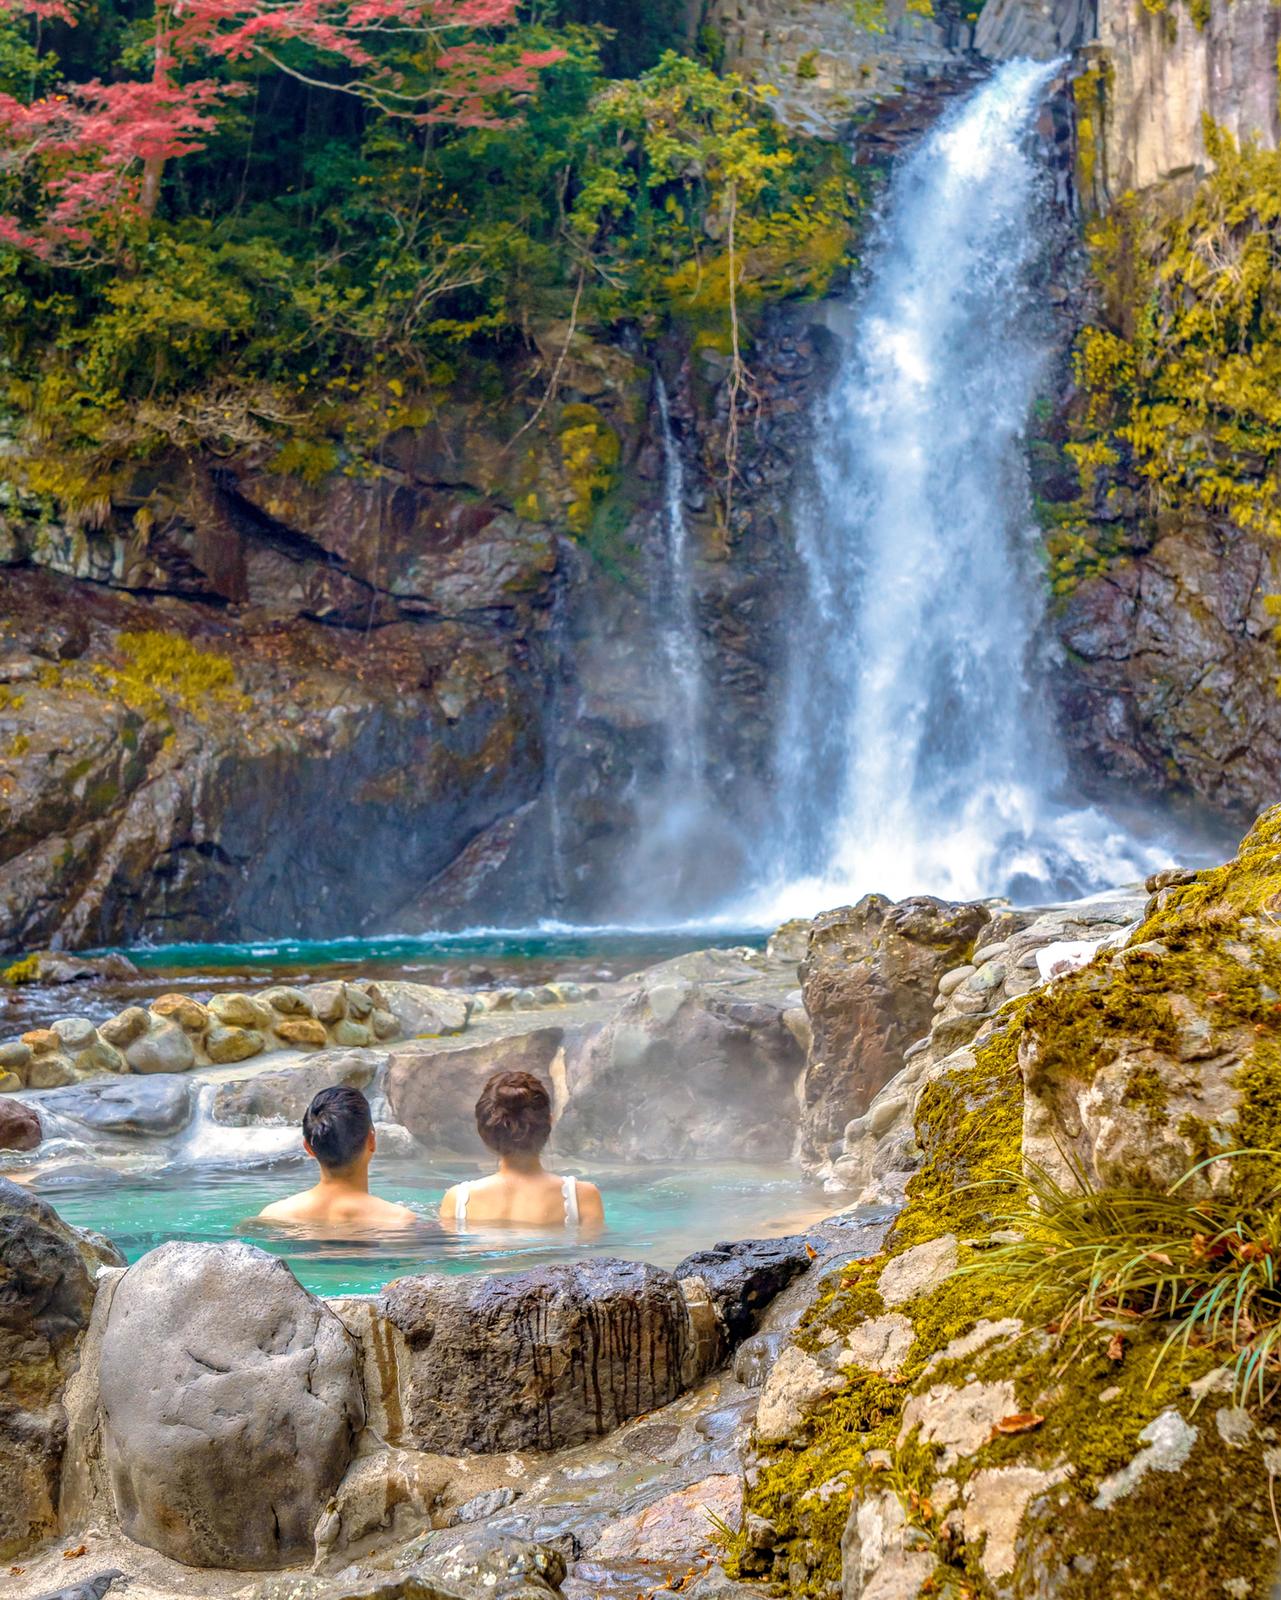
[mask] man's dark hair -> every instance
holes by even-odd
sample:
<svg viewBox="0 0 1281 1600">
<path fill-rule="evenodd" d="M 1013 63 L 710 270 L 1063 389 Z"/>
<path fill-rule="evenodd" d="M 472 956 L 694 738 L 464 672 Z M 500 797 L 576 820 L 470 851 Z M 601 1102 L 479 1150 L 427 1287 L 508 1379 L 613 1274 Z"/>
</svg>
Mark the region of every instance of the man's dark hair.
<svg viewBox="0 0 1281 1600">
<path fill-rule="evenodd" d="M 324 1168 L 339 1170 L 351 1164 L 361 1152 L 373 1125 L 368 1101 L 363 1093 L 355 1087 L 341 1085 L 322 1090 L 314 1097 L 303 1118 L 303 1136 L 317 1159 Z"/>
<path fill-rule="evenodd" d="M 495 1074 L 486 1082 L 475 1108 L 477 1128 L 482 1141 L 499 1156 L 541 1151 L 550 1136 L 552 1121 L 551 1101 L 544 1084 L 527 1072 L 507 1071 Z"/>
</svg>

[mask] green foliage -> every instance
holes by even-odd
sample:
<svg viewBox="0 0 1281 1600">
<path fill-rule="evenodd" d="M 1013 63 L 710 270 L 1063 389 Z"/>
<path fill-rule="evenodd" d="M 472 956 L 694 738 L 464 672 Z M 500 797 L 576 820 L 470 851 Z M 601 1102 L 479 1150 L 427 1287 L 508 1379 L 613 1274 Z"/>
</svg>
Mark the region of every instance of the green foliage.
<svg viewBox="0 0 1281 1600">
<path fill-rule="evenodd" d="M 256 65 L 222 67 L 244 87 L 205 150 L 170 167 L 156 220 L 129 239 L 126 256 L 70 270 L 0 253 L 0 406 L 16 444 L 2 471 L 32 513 L 96 526 L 143 463 L 174 452 L 244 455 L 313 483 L 333 471 L 376 473 L 387 434 L 427 420 L 462 372 L 481 375 L 504 353 L 527 348 L 529 329 L 568 321 L 601 334 L 622 321 L 655 331 L 667 317 L 688 317 L 710 343 L 726 340 L 730 271 L 725 230 L 734 211 L 739 310 L 768 297 L 821 293 L 846 261 L 858 194 L 843 152 L 791 137 L 773 120 L 765 93 L 661 47 L 681 35 L 675 0 L 637 11 L 610 0 L 566 0 L 510 33 L 505 50 L 564 49 L 518 117 L 484 128 L 423 129 Z M 109 75 L 137 46 L 132 21 L 108 9 L 83 66 Z M 0 85 L 35 74 L 18 23 L 0 24 Z M 641 72 L 611 81 L 602 73 L 602 50 L 613 69 Z M 78 30 L 66 30 L 65 48 L 88 49 Z M 409 79 L 430 64 L 404 62 Z"/>
<path fill-rule="evenodd" d="M 1147 489 L 1153 508 L 1223 515 L 1244 530 L 1281 535 L 1281 153 L 1242 147 L 1207 121 L 1204 140 L 1215 168 L 1184 205 L 1128 197 L 1090 231 L 1094 270 L 1103 295 L 1105 318 L 1081 334 L 1076 353 L 1076 374 L 1084 399 L 1068 449 L 1080 471 L 1085 506 L 1118 473 L 1131 473 Z"/>
<path fill-rule="evenodd" d="M 1239 1157 L 1229 1152 L 1199 1164 L 1165 1194 L 1095 1189 L 1082 1172 L 1069 1190 L 1035 1167 L 1026 1174 L 1028 1203 L 1006 1219 L 1023 1237 L 979 1261 L 976 1271 L 1024 1280 L 1029 1298 L 1054 1297 L 1062 1325 L 1082 1327 L 1105 1316 L 1164 1324 L 1153 1371 L 1175 1352 L 1186 1353 L 1194 1346 L 1222 1360 L 1233 1356 L 1239 1400 L 1262 1403 L 1281 1364 L 1281 1198 L 1276 1190 L 1261 1204 L 1238 1205 L 1230 1196 L 1213 1194 L 1196 1200 L 1185 1187 L 1187 1179 Z M 1250 1153 L 1269 1162 L 1274 1182 L 1281 1173 L 1281 1151 Z"/>
<path fill-rule="evenodd" d="M 19 986 L 37 982 L 39 977 L 39 958 L 35 955 L 29 955 L 9 965 L 0 975 L 0 982 L 10 986 Z"/>
</svg>

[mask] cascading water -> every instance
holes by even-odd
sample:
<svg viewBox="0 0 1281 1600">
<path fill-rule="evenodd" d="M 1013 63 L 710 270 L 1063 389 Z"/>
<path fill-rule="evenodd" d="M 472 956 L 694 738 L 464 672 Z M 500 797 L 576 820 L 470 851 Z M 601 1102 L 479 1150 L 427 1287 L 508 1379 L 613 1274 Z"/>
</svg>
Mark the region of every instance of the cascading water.
<svg viewBox="0 0 1281 1600">
<path fill-rule="evenodd" d="M 701 914 L 722 902 L 743 877 L 742 841 L 734 825 L 727 819 L 710 782 L 707 714 L 694 568 L 685 503 L 685 469 L 673 424 L 669 394 L 660 373 L 655 376 L 655 407 L 663 465 L 663 499 L 658 537 L 652 542 L 646 575 L 646 600 L 653 643 L 652 676 L 646 686 L 659 736 L 657 749 L 658 771 L 634 797 L 637 823 L 635 847 L 624 860 L 622 914 L 661 921 Z"/>
<path fill-rule="evenodd" d="M 656 373 L 655 389 L 661 436 L 664 482 L 661 564 L 651 575 L 651 594 L 666 681 L 665 703 L 666 727 L 664 782 L 673 794 L 697 803 L 705 784 L 702 670 L 698 642 L 698 628 L 685 507 L 685 469 L 672 425 L 669 395 L 661 373 Z"/>
<path fill-rule="evenodd" d="M 895 174 L 856 304 L 857 330 L 826 419 L 817 488 L 798 535 L 807 580 L 804 609 L 796 624 L 777 771 L 785 870 L 757 904 L 758 912 L 807 912 L 873 890 L 960 896 L 1078 892 L 1136 876 L 1165 854 L 1140 849 L 1100 813 L 1070 801 L 1033 657 L 1041 592 L 1022 434 L 1048 355 L 1033 285 L 1044 183 L 1029 147 L 1029 126 L 1054 65 L 1016 62 L 1004 66 L 942 119 Z"/>
</svg>

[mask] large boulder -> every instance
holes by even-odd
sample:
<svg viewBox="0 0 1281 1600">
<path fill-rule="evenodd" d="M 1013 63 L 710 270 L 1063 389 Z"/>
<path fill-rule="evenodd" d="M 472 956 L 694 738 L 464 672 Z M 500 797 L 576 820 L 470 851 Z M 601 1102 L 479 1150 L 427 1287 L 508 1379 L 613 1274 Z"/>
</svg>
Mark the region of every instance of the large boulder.
<svg viewBox="0 0 1281 1600">
<path fill-rule="evenodd" d="M 379 1311 L 399 1332 L 409 1351 L 401 1390 L 406 1435 L 418 1448 L 445 1453 L 558 1449 L 608 1433 L 627 1419 L 669 1403 L 684 1387 L 691 1332 L 686 1304 L 674 1275 L 647 1264 L 596 1258 L 507 1275 L 452 1277 L 431 1275 L 401 1278 L 386 1286 Z"/>
<path fill-rule="evenodd" d="M 511 1034 L 461 1048 L 449 1044 L 411 1043 L 391 1051 L 386 1091 L 393 1115 L 426 1147 L 458 1154 L 481 1155 L 485 1149 L 476 1130 L 474 1108 L 483 1084 L 496 1071 L 526 1071 L 539 1079 L 552 1093 L 551 1066 L 564 1037 L 559 1027 L 537 1027 L 527 1032 Z"/>
<path fill-rule="evenodd" d="M 1233 1150 L 1277 1150 L 1276 1086 L 1281 1068 L 1281 945 L 1275 915 L 1281 908 L 1281 806 L 1262 814 L 1231 863 L 1204 872 L 1157 875 L 1146 917 L 1123 949 L 1100 949 L 1088 964 L 1058 976 L 1031 997 L 1024 1015 L 1018 1058 L 1023 1082 L 1023 1150 L 1025 1161 L 1070 1188 L 1082 1177 L 1094 1188 L 1166 1189 L 1180 1180 L 1187 1199 L 1214 1187 L 1262 1199 L 1276 1187 L 1267 1156 L 1203 1163 Z"/>
<path fill-rule="evenodd" d="M 63 1389 L 75 1366 L 94 1302 L 96 1272 L 104 1265 L 123 1265 L 123 1258 L 103 1241 L 84 1235 L 61 1221 L 54 1209 L 25 1189 L 0 1177 L 0 1559 L 9 1559 L 54 1530 L 60 1472 L 66 1434 Z"/>
<path fill-rule="evenodd" d="M 754 1332 L 766 1308 L 797 1277 L 807 1271 L 815 1255 L 802 1235 L 772 1239 L 722 1242 L 687 1256 L 673 1271 L 679 1281 L 697 1277 L 703 1283 L 725 1331 L 728 1347 L 734 1347 Z"/>
<path fill-rule="evenodd" d="M 795 1143 L 798 1083 L 805 1055 L 779 1004 L 674 978 L 670 983 L 647 986 L 629 998 L 609 1021 L 567 1053 L 568 1102 L 554 1133 L 556 1149 L 586 1157 L 634 1160 L 753 1159 L 776 1162 L 789 1158 Z"/>
<path fill-rule="evenodd" d="M 264 1123 L 299 1125 L 313 1097 L 323 1089 L 341 1084 L 366 1089 L 388 1058 L 382 1052 L 342 1050 L 329 1050 L 314 1055 L 305 1062 L 277 1070 L 259 1072 L 251 1077 L 219 1085 L 213 1097 L 212 1114 L 215 1121 L 238 1126 Z"/>
<path fill-rule="evenodd" d="M 928 1032 L 939 978 L 966 960 L 990 914 L 985 906 L 918 896 L 896 903 L 871 893 L 854 905 L 829 912 L 814 921 L 801 974 L 805 1007 L 813 1034 L 805 1076 L 802 1128 L 804 1155 L 815 1165 L 825 1161 L 850 1120 L 864 1113 L 878 1090 L 902 1068 L 906 1049 Z"/>
<path fill-rule="evenodd" d="M 136 1262 L 116 1287 L 101 1347 L 102 1450 L 118 1517 L 127 1536 L 189 1565 L 245 1570 L 278 1568 L 311 1559 L 315 1524 L 352 1459 L 365 1410 L 356 1344 L 332 1311 L 302 1288 L 283 1261 L 239 1241 L 220 1244 L 167 1243 Z"/>
<path fill-rule="evenodd" d="M 43 1093 L 35 1103 L 41 1117 L 70 1121 L 95 1132 L 114 1135 L 154 1137 L 171 1135 L 183 1129 L 191 1119 L 196 1093 L 190 1080 L 176 1073 L 103 1079 Z"/>
</svg>

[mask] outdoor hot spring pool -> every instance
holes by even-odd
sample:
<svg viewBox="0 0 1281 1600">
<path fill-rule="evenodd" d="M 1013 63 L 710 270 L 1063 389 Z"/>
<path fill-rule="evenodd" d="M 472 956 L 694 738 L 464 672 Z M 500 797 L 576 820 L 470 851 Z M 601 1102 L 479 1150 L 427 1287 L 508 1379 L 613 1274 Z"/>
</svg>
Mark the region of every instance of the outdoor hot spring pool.
<svg viewBox="0 0 1281 1600">
<path fill-rule="evenodd" d="M 105 1233 L 132 1261 L 167 1240 L 206 1241 L 243 1237 L 286 1259 L 304 1286 L 322 1295 L 374 1292 L 398 1275 L 425 1272 L 462 1273 L 500 1271 L 600 1254 L 645 1260 L 671 1269 L 687 1254 L 719 1240 L 766 1236 L 797 1230 L 832 1209 L 819 1189 L 803 1180 L 794 1168 L 731 1164 L 684 1167 L 654 1165 L 617 1171 L 592 1167 L 589 1176 L 601 1186 L 606 1205 L 607 1229 L 590 1237 L 506 1227 L 473 1230 L 461 1235 L 442 1230 L 433 1218 L 444 1189 L 454 1182 L 481 1175 L 477 1166 L 392 1158 L 379 1161 L 374 1190 L 423 1212 L 423 1228 L 380 1238 L 328 1240 L 245 1225 L 264 1205 L 311 1183 L 310 1171 L 298 1164 L 265 1172 L 197 1171 L 38 1186 L 68 1223 Z"/>
</svg>

